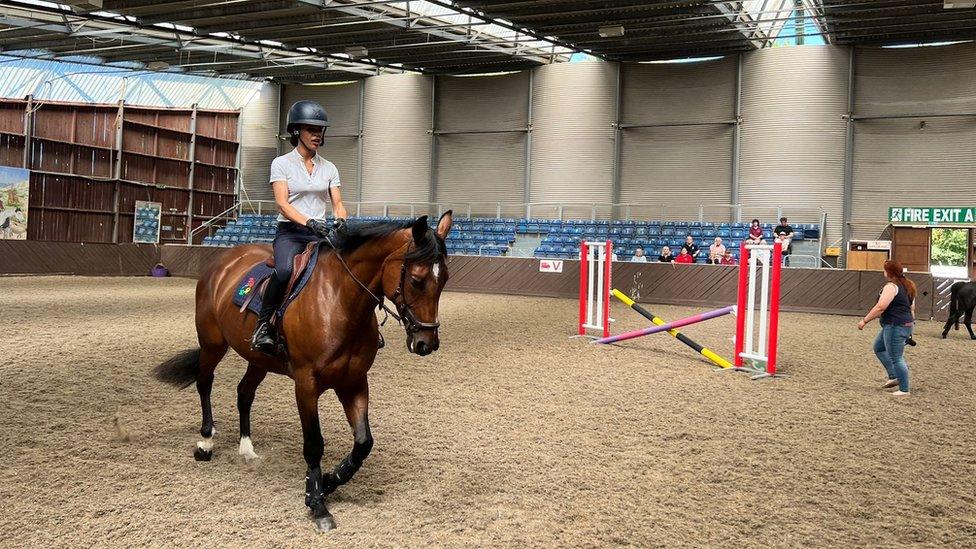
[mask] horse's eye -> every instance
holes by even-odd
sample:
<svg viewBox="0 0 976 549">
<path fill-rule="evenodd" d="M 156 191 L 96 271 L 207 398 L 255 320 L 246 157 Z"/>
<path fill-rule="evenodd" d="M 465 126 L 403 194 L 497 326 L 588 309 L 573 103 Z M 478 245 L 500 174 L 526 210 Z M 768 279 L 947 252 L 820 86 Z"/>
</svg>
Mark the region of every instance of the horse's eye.
<svg viewBox="0 0 976 549">
<path fill-rule="evenodd" d="M 424 285 L 424 279 L 413 276 L 411 276 L 411 282 L 414 287 L 418 289 L 423 289 Z"/>
</svg>

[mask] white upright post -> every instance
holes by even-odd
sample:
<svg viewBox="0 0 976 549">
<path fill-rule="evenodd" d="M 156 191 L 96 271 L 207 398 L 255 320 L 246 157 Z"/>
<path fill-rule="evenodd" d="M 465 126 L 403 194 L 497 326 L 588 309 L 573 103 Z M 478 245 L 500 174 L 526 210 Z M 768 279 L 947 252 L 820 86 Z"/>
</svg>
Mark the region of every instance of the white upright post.
<svg viewBox="0 0 976 549">
<path fill-rule="evenodd" d="M 770 255 L 767 250 L 761 250 L 755 255 L 759 256 L 759 260 L 762 264 L 760 304 L 759 315 L 759 337 L 757 354 L 765 354 L 767 340 L 769 292 L 770 266 L 771 268 Z"/>
<path fill-rule="evenodd" d="M 588 256 L 587 260 L 588 274 L 587 313 L 586 322 L 587 326 L 593 326 L 594 324 L 593 296 L 594 288 L 594 272 L 596 260 L 594 262 L 595 254 L 595 246 L 590 245 L 587 250 Z"/>
<path fill-rule="evenodd" d="M 596 321 L 590 323 L 593 325 L 602 325 L 603 298 L 604 274 L 603 261 L 607 261 L 606 254 L 606 250 L 605 246 L 598 246 L 595 251 L 599 260 L 595 262 L 598 266 L 597 271 L 597 283 L 596 287 L 594 313 Z"/>
<path fill-rule="evenodd" d="M 745 348 L 745 352 L 751 354 L 753 350 L 754 318 L 755 314 L 756 275 L 757 261 L 758 263 L 757 253 L 753 252 L 749 254 L 749 274 L 746 313 Z"/>
</svg>

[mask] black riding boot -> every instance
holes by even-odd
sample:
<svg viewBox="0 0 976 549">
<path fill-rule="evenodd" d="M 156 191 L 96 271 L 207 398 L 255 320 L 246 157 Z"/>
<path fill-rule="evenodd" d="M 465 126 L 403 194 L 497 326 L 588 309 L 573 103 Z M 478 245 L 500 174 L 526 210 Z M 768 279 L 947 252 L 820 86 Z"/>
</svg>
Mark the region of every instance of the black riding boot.
<svg viewBox="0 0 976 549">
<path fill-rule="evenodd" d="M 252 348 L 275 357 L 277 339 L 275 329 L 271 322 L 272 317 L 281 303 L 286 284 L 281 283 L 273 273 L 269 278 L 262 300 L 262 306 L 258 318 L 258 322 L 252 338 Z"/>
</svg>

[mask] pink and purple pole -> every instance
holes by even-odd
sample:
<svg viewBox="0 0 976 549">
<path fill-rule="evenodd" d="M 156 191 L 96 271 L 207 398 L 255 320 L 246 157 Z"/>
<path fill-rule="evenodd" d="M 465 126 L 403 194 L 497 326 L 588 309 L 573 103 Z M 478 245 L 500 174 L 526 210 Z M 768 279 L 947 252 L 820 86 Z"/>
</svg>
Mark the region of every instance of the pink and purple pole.
<svg viewBox="0 0 976 549">
<path fill-rule="evenodd" d="M 628 332 L 595 340 L 594 343 L 607 344 L 627 340 L 670 330 L 722 316 L 735 312 L 736 306 L 730 306 L 703 313 L 668 323 Z"/>
</svg>

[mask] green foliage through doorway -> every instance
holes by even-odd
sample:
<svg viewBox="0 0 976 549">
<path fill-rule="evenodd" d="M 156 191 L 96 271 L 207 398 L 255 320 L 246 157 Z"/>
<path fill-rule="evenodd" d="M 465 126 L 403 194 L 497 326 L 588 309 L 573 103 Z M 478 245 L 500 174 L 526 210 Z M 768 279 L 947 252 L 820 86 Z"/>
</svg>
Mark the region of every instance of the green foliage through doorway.
<svg viewBox="0 0 976 549">
<path fill-rule="evenodd" d="M 931 239 L 932 237 L 931 259 L 934 264 L 945 266 L 965 266 L 966 262 L 967 233 L 967 229 L 953 229 L 933 228 Z"/>
</svg>

